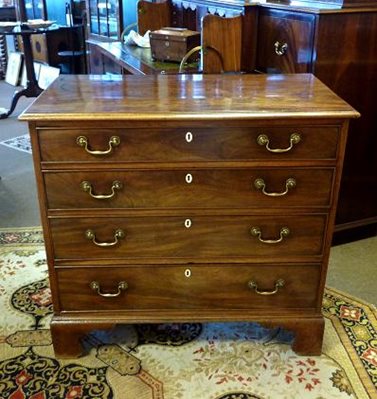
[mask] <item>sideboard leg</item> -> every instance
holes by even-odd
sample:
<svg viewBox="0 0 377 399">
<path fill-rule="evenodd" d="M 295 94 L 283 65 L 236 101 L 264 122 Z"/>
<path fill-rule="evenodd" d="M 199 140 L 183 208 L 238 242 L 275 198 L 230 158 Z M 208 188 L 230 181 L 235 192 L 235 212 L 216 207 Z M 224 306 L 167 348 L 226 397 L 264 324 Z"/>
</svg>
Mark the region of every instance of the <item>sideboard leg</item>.
<svg viewBox="0 0 377 399">
<path fill-rule="evenodd" d="M 94 330 L 101 329 L 111 329 L 114 324 L 93 323 L 61 321 L 57 321 L 53 319 L 50 326 L 51 333 L 54 351 L 57 358 L 76 358 L 82 355 L 84 351 L 81 341 L 85 335 Z"/>
<path fill-rule="evenodd" d="M 303 319 L 296 322 L 292 329 L 295 333 L 295 337 L 292 346 L 294 352 L 300 355 L 306 355 L 317 356 L 321 355 L 322 351 L 322 347 L 324 330 L 324 321 L 323 317 L 319 317 L 314 319 Z"/>
</svg>

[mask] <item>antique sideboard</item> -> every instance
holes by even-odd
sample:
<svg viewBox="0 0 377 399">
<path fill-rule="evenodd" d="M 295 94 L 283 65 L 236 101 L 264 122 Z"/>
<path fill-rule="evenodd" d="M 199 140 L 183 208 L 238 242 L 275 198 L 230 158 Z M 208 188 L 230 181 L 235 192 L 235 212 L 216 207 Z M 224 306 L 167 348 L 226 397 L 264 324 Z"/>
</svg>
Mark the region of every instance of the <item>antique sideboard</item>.
<svg viewBox="0 0 377 399">
<path fill-rule="evenodd" d="M 350 122 L 350 136 L 346 152 L 336 223 L 336 232 L 339 237 L 350 234 L 359 237 L 363 234 L 376 234 L 377 228 L 377 134 L 377 120 L 375 113 L 377 86 L 377 2 L 372 0 L 245 1 L 241 0 L 171 0 L 171 26 L 186 27 L 193 30 L 200 30 L 201 17 L 209 13 L 227 17 L 243 15 L 243 31 L 242 68 L 245 72 L 256 73 L 312 73 L 360 112 L 361 118 Z M 144 68 L 148 71 L 139 73 L 159 73 L 160 69 Z"/>
<path fill-rule="evenodd" d="M 360 115 L 311 74 L 269 75 L 197 75 L 193 74 L 114 77 L 61 75 L 32 105 L 20 118 L 29 123 L 54 309 L 51 331 L 56 356 L 71 357 L 81 354 L 80 338 L 92 329 L 109 328 L 117 323 L 256 320 L 268 326 L 281 326 L 296 333 L 292 349 L 302 354 L 320 354 L 324 324 L 321 307 L 349 122 Z"/>
</svg>

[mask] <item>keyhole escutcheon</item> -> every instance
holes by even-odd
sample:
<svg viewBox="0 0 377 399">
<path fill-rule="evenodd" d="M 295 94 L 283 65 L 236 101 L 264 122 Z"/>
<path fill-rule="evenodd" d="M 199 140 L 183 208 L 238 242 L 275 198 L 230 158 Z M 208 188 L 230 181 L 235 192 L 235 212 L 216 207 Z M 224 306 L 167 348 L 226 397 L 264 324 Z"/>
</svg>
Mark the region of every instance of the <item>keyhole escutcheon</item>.
<svg viewBox="0 0 377 399">
<path fill-rule="evenodd" d="M 186 173 L 185 179 L 186 183 L 191 184 L 193 180 L 193 176 L 189 173 L 187 175 Z"/>
<path fill-rule="evenodd" d="M 192 142 L 193 138 L 193 134 L 191 132 L 187 132 L 185 136 L 185 139 L 187 143 L 188 143 Z"/>
</svg>

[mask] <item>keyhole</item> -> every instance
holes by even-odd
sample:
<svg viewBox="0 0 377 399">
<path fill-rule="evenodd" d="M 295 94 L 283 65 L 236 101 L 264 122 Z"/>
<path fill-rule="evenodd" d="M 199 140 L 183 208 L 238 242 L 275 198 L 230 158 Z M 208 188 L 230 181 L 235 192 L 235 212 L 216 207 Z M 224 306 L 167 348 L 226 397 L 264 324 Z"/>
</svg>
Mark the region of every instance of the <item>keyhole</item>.
<svg viewBox="0 0 377 399">
<path fill-rule="evenodd" d="M 186 182 L 189 184 L 191 184 L 193 180 L 193 176 L 189 173 L 188 173 L 185 178 Z"/>
<path fill-rule="evenodd" d="M 184 273 L 185 275 L 185 277 L 190 278 L 192 273 L 191 274 L 191 270 L 190 269 L 186 269 Z"/>
<path fill-rule="evenodd" d="M 191 132 L 187 132 L 185 137 L 186 141 L 186 142 L 190 143 L 193 139 L 193 134 Z"/>
</svg>

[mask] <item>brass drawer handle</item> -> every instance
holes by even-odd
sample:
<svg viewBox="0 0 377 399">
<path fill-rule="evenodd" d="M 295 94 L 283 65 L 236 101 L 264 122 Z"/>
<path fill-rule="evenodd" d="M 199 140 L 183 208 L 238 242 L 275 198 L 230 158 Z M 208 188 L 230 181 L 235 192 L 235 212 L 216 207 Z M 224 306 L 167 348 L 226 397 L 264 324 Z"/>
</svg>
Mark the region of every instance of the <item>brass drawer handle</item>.
<svg viewBox="0 0 377 399">
<path fill-rule="evenodd" d="M 114 246 L 118 244 L 119 240 L 125 237 L 125 234 L 123 230 L 119 229 L 116 230 L 114 234 L 114 241 L 112 242 L 98 242 L 96 239 L 95 233 L 93 230 L 89 229 L 85 231 L 85 237 L 89 240 L 91 240 L 96 246 L 103 247 L 110 247 Z"/>
<path fill-rule="evenodd" d="M 252 227 L 250 231 L 252 236 L 254 237 L 258 237 L 259 241 L 266 244 L 276 244 L 282 242 L 284 238 L 288 236 L 290 233 L 290 231 L 288 227 L 282 227 L 280 230 L 280 236 L 279 238 L 274 240 L 268 239 L 264 239 L 260 236 L 262 236 L 262 232 L 260 228 L 258 227 Z"/>
<path fill-rule="evenodd" d="M 112 136 L 109 141 L 109 148 L 106 150 L 93 150 L 89 149 L 88 145 L 88 141 L 87 137 L 83 136 L 78 136 L 76 140 L 77 144 L 82 147 L 84 147 L 85 151 L 92 155 L 105 155 L 109 154 L 114 150 L 112 149 L 120 144 L 120 138 L 117 136 Z"/>
<path fill-rule="evenodd" d="M 82 181 L 80 185 L 82 189 L 84 192 L 88 192 L 91 197 L 97 199 L 103 200 L 104 199 L 110 199 L 115 196 L 115 192 L 116 190 L 120 190 L 123 186 L 121 182 L 119 181 L 113 181 L 111 188 L 111 193 L 109 194 L 94 194 L 93 192 L 93 188 L 92 184 L 88 181 Z"/>
<path fill-rule="evenodd" d="M 268 192 L 265 190 L 266 186 L 265 182 L 262 178 L 258 178 L 254 181 L 254 185 L 257 190 L 261 190 L 264 195 L 273 197 L 282 196 L 288 194 L 289 190 L 295 187 L 296 187 L 296 180 L 293 178 L 289 178 L 286 180 L 285 187 L 286 187 L 285 191 L 281 192 Z"/>
<path fill-rule="evenodd" d="M 293 146 L 297 144 L 301 141 L 301 137 L 300 134 L 296 133 L 292 133 L 290 136 L 290 143 L 289 147 L 282 149 L 273 149 L 269 147 L 269 140 L 268 136 L 264 134 L 260 134 L 257 138 L 257 143 L 261 146 L 265 146 L 267 150 L 273 153 L 284 153 L 289 151 L 292 150 Z"/>
<path fill-rule="evenodd" d="M 276 41 L 274 44 L 275 53 L 279 56 L 283 56 L 287 52 L 288 48 L 288 44 L 283 42 Z"/>
<path fill-rule="evenodd" d="M 90 284 L 90 288 L 95 291 L 96 291 L 98 295 L 108 298 L 117 297 L 124 291 L 128 289 L 128 284 L 124 281 L 120 281 L 118 284 L 118 288 L 117 286 L 118 291 L 114 293 L 103 293 L 101 292 L 101 288 L 99 282 L 95 281 L 92 281 Z"/>
<path fill-rule="evenodd" d="M 270 291 L 262 291 L 258 289 L 258 286 L 256 282 L 252 280 L 248 282 L 248 286 L 250 289 L 254 289 L 255 292 L 260 295 L 266 295 L 264 296 L 272 295 L 276 294 L 280 288 L 284 287 L 285 283 L 286 282 L 282 279 L 278 279 L 275 283 L 275 289 Z"/>
</svg>

